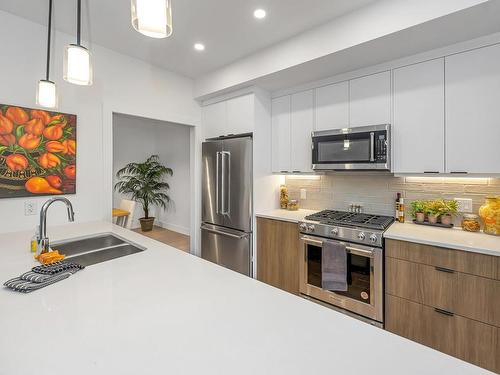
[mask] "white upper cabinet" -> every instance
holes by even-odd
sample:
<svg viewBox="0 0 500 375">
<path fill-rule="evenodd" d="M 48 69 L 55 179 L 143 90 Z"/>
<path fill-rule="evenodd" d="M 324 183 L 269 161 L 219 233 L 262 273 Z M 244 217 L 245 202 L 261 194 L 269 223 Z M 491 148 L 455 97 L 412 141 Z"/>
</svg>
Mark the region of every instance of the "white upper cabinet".
<svg viewBox="0 0 500 375">
<path fill-rule="evenodd" d="M 391 76 L 389 71 L 349 80 L 350 90 L 350 103 L 349 107 L 350 119 L 350 126 L 352 127 L 385 124 L 391 123 Z"/>
<path fill-rule="evenodd" d="M 202 120 L 203 134 L 204 138 L 211 138 L 220 136 L 226 134 L 227 124 L 227 119 L 226 102 L 222 101 L 224 102 L 220 102 L 202 107 Z"/>
<path fill-rule="evenodd" d="M 202 122 L 204 138 L 209 138 L 218 137 L 224 135 L 250 133 L 254 131 L 255 113 L 255 96 L 252 94 L 236 97 L 231 99 L 204 106 L 202 109 Z"/>
<path fill-rule="evenodd" d="M 437 59 L 396 69 L 393 74 L 394 82 L 394 100 L 393 145 L 394 173 L 443 173 L 445 169 L 444 152 L 445 154 L 444 125 L 445 88 L 444 83 L 444 59 Z"/>
<path fill-rule="evenodd" d="M 347 128 L 349 125 L 349 82 L 346 81 L 318 88 L 315 91 L 315 115 L 316 117 L 315 130 L 327 130 L 343 128 Z"/>
<path fill-rule="evenodd" d="M 227 100 L 227 134 L 240 134 L 253 132 L 254 128 L 254 95 L 246 95 Z"/>
<path fill-rule="evenodd" d="M 272 100 L 272 172 L 287 172 L 291 171 L 290 154 L 290 141 L 290 121 L 291 117 L 290 110 L 290 96 L 284 96 Z"/>
<path fill-rule="evenodd" d="M 290 165 L 293 172 L 312 172 L 311 168 L 312 164 L 311 135 L 314 123 L 314 112 L 313 107 L 314 103 L 313 90 L 309 90 L 291 95 L 291 128 L 290 132 L 291 146 L 291 160 Z"/>
<path fill-rule="evenodd" d="M 500 173 L 500 45 L 494 45 L 447 57 L 445 61 L 446 67 L 446 157 L 448 173 Z"/>
</svg>

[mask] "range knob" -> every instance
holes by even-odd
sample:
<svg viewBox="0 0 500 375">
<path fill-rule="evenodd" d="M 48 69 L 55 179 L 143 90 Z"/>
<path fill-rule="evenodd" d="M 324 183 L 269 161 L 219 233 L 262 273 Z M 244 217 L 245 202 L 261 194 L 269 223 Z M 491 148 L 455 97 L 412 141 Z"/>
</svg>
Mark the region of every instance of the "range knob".
<svg viewBox="0 0 500 375">
<path fill-rule="evenodd" d="M 373 233 L 370 237 L 370 241 L 373 243 L 376 243 L 378 239 L 378 237 L 374 234 Z"/>
<path fill-rule="evenodd" d="M 331 231 L 331 233 L 333 236 L 337 236 L 339 232 L 338 228 L 333 228 Z"/>
<path fill-rule="evenodd" d="M 365 239 L 365 235 L 364 232 L 362 232 L 358 234 L 358 239 L 362 241 Z"/>
<path fill-rule="evenodd" d="M 300 223 L 299 226 L 299 230 L 302 231 L 307 231 L 307 224 L 305 223 Z"/>
<path fill-rule="evenodd" d="M 312 225 L 308 225 L 307 230 L 309 232 L 314 232 L 315 228 L 314 225 L 310 224 Z"/>
</svg>

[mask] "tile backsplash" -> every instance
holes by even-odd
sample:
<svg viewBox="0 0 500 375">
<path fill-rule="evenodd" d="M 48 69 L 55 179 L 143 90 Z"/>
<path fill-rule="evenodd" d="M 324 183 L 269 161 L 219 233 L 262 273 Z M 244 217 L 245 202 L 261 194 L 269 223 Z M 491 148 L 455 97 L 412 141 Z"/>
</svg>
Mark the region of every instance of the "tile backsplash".
<svg viewBox="0 0 500 375">
<path fill-rule="evenodd" d="M 472 198 L 473 212 L 477 213 L 479 208 L 484 202 L 486 195 L 500 195 L 500 178 L 465 178 L 443 177 L 395 177 L 391 175 L 381 174 L 332 173 L 308 178 L 304 176 L 297 177 L 293 176 L 286 176 L 286 184 L 289 190 L 289 199 L 299 199 L 301 208 L 320 210 L 328 208 L 342 210 L 348 210 L 351 203 L 362 204 L 364 212 L 388 215 L 394 216 L 396 195 L 399 191 L 404 199 L 407 210 L 406 220 L 410 220 L 408 209 L 411 201 L 417 199 L 431 199 L 442 198 L 446 199 L 463 198 Z M 307 199 L 300 199 L 300 189 L 306 189 Z M 455 222 L 459 223 L 461 218 L 457 217 Z"/>
</svg>

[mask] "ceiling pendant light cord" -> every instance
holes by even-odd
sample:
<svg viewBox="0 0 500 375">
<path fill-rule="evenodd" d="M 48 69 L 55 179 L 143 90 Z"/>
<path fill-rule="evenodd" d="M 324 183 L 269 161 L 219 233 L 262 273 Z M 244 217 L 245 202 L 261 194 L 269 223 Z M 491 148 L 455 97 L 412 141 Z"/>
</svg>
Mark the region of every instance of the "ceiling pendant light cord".
<svg viewBox="0 0 500 375">
<path fill-rule="evenodd" d="M 77 0 L 77 45 L 80 46 L 81 46 L 81 0 Z"/>
<path fill-rule="evenodd" d="M 46 80 L 49 81 L 50 67 L 50 61 L 51 41 L 51 34 L 52 14 L 52 5 L 53 1 L 49 0 L 49 6 L 48 27 L 48 31 L 47 50 L 47 54 L 46 75 Z"/>
</svg>

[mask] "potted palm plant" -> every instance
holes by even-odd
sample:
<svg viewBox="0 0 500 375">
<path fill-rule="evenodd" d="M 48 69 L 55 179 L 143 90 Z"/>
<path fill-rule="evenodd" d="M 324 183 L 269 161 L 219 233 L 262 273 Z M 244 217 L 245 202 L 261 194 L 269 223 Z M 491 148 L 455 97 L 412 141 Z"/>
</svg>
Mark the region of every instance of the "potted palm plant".
<svg viewBox="0 0 500 375">
<path fill-rule="evenodd" d="M 162 208 L 166 208 L 171 199 L 167 194 L 170 188 L 168 183 L 165 181 L 165 177 L 173 175 L 173 170 L 161 164 L 158 155 L 152 155 L 145 161 L 141 163 L 130 163 L 118 171 L 116 175 L 119 180 L 115 185 L 115 190 L 123 194 L 128 195 L 134 200 L 142 204 L 144 212 L 144 217 L 139 219 L 142 231 L 151 231 L 155 218 L 149 216 L 151 206 L 157 206 Z"/>
</svg>

